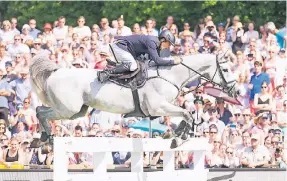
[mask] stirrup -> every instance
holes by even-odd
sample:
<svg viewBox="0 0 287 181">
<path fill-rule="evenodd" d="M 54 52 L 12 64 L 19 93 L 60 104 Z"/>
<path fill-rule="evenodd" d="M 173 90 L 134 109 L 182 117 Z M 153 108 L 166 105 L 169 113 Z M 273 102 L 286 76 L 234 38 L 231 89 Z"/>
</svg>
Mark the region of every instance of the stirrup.
<svg viewBox="0 0 287 181">
<path fill-rule="evenodd" d="M 102 83 L 106 82 L 109 78 L 110 76 L 110 74 L 105 70 L 97 72 L 98 81 Z"/>
</svg>

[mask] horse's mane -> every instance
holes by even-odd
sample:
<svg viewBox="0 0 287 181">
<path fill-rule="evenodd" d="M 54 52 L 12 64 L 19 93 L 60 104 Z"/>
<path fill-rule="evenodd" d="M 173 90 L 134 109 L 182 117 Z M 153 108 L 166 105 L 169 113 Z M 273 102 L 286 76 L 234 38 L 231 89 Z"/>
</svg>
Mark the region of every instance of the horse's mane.
<svg viewBox="0 0 287 181">
<path fill-rule="evenodd" d="M 46 81 L 51 74 L 55 71 L 59 69 L 59 67 L 56 63 L 49 59 L 47 54 L 43 53 L 38 55 L 37 54 L 34 58 L 33 56 L 32 62 L 29 68 L 30 77 L 32 81 L 32 83 L 36 86 L 39 91 L 45 91 L 45 86 Z"/>
</svg>

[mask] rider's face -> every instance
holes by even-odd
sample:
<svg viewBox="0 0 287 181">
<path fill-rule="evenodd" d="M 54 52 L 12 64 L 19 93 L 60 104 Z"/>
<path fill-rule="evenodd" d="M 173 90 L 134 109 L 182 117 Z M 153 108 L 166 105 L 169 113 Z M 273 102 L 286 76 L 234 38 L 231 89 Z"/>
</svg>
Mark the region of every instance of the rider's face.
<svg viewBox="0 0 287 181">
<path fill-rule="evenodd" d="M 169 41 L 165 41 L 161 43 L 161 49 L 171 48 L 170 47 L 170 42 Z"/>
</svg>

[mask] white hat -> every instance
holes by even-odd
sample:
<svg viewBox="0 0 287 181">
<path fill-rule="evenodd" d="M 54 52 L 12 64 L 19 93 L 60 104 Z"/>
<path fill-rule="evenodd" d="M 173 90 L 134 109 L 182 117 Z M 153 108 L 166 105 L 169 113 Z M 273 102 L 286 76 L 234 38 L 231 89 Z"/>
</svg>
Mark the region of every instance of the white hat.
<svg viewBox="0 0 287 181">
<path fill-rule="evenodd" d="M 28 24 L 24 24 L 22 28 L 22 30 L 27 29 L 29 32 L 31 28 L 30 27 Z"/>
</svg>

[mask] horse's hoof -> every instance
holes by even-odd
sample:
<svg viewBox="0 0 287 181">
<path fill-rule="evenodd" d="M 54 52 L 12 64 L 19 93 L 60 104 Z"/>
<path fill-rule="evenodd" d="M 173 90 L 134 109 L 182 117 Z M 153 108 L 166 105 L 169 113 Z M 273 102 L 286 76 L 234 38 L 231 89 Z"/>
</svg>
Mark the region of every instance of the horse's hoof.
<svg viewBox="0 0 287 181">
<path fill-rule="evenodd" d="M 171 143 L 171 144 L 170 148 L 173 149 L 178 147 L 178 145 L 176 139 L 174 138 Z"/>
<path fill-rule="evenodd" d="M 40 140 L 41 139 L 35 138 L 34 138 L 32 142 L 30 144 L 30 148 L 39 148 L 45 144 L 45 143 Z"/>
<path fill-rule="evenodd" d="M 48 134 L 46 132 L 42 132 L 40 139 L 42 142 L 46 142 L 49 138 Z"/>
</svg>

